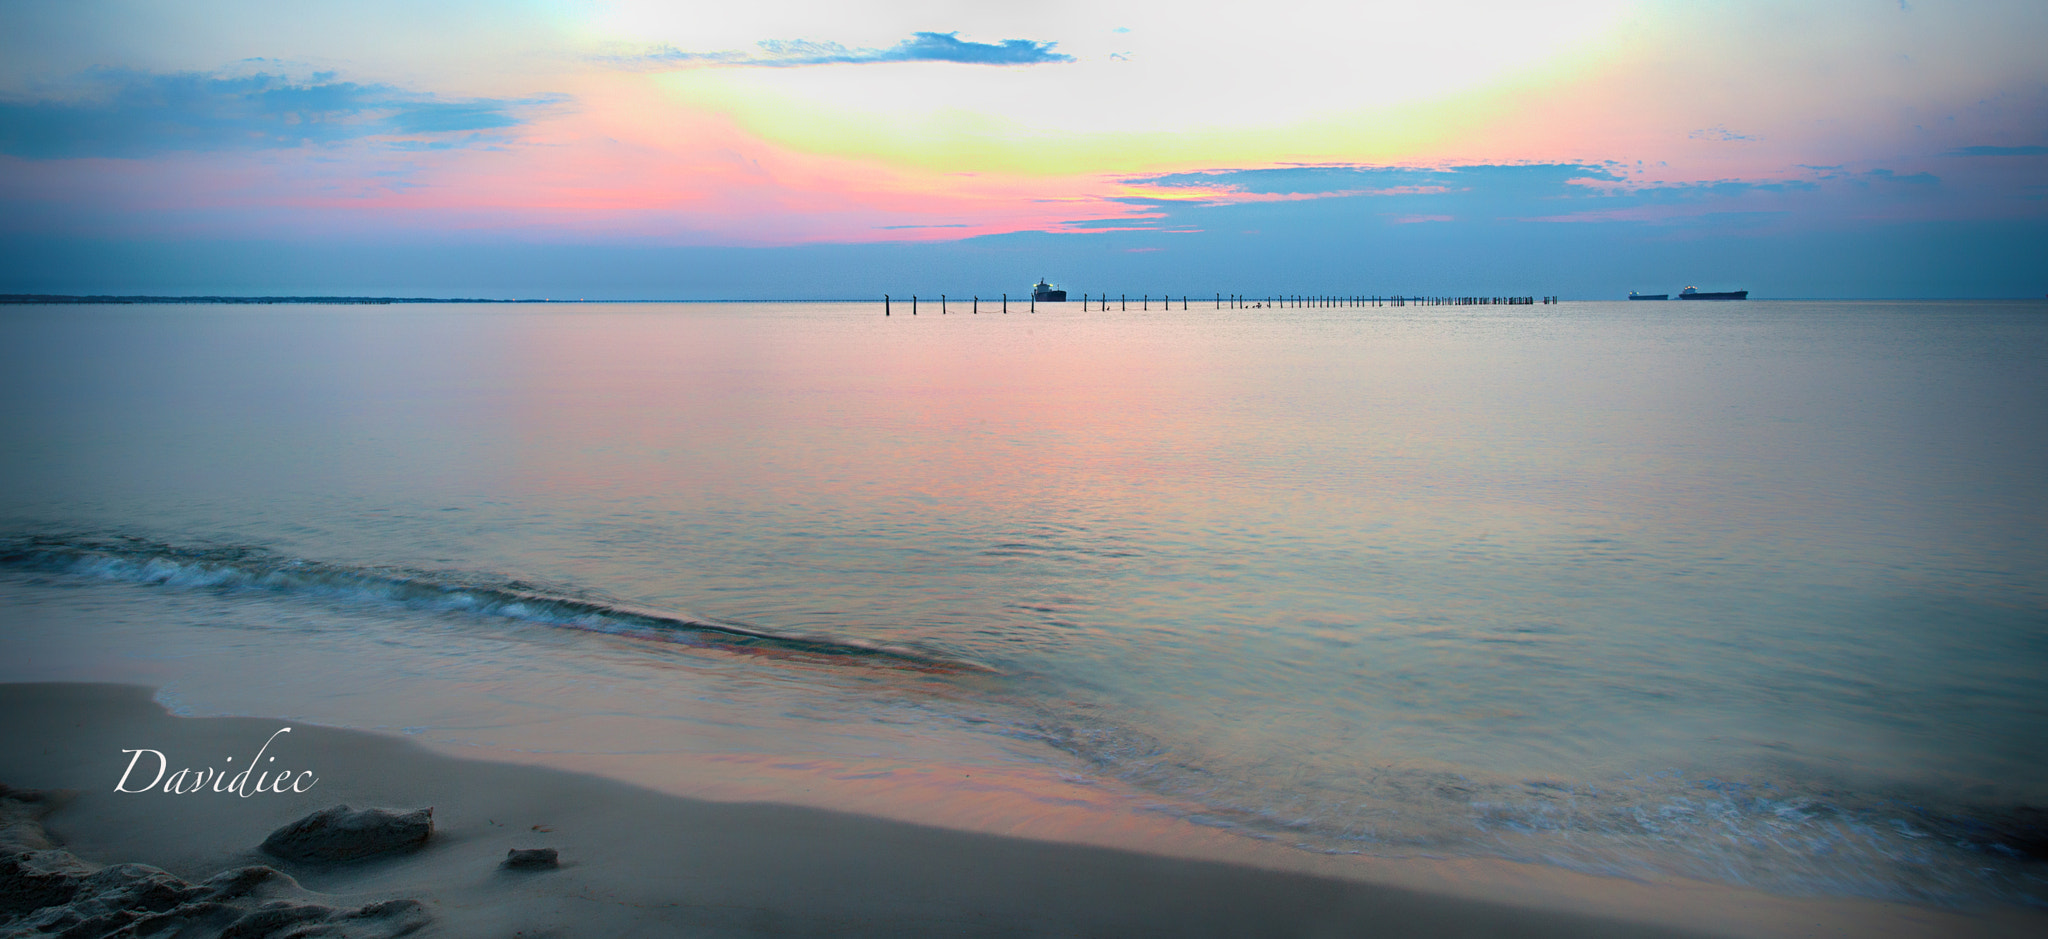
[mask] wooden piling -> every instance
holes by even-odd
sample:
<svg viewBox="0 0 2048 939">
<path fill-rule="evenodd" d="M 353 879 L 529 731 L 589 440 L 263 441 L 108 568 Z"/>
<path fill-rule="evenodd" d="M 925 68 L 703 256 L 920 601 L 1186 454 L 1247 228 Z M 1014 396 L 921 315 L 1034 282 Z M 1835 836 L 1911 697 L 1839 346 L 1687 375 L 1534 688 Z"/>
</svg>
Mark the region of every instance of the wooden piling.
<svg viewBox="0 0 2048 939">
<path fill-rule="evenodd" d="M 1498 296 L 1455 295 L 1425 296 L 1362 294 L 1274 294 L 1256 300 L 1246 294 L 1232 294 L 1227 297 L 1233 310 L 1259 308 L 1291 308 L 1326 309 L 1422 306 L 1492 306 L 1549 305 L 1563 302 L 1558 295 Z M 1082 312 L 1091 312 L 1091 302 L 1097 311 L 1107 312 L 1109 296 L 1106 292 L 1098 298 L 1084 292 L 1080 300 Z M 894 294 L 884 294 L 884 317 L 893 316 Z M 1225 295 L 1218 291 L 1211 296 L 1212 307 L 1219 310 L 1224 308 Z M 941 293 L 940 298 L 941 315 L 950 314 L 950 294 Z M 1169 292 L 1160 295 L 1161 311 L 1171 311 L 1173 299 Z M 1129 294 L 1118 294 L 1118 310 L 1129 311 Z M 911 294 L 911 313 L 918 316 L 922 296 Z M 1140 294 L 1140 311 L 1150 311 L 1151 294 Z M 980 296 L 970 295 L 971 314 L 979 315 Z M 1008 295 L 1005 291 L 999 299 L 1002 314 L 1008 313 Z M 1191 309 L 1193 296 L 1181 296 L 1182 311 Z M 1028 310 L 1036 313 L 1036 296 L 1034 292 Z"/>
</svg>

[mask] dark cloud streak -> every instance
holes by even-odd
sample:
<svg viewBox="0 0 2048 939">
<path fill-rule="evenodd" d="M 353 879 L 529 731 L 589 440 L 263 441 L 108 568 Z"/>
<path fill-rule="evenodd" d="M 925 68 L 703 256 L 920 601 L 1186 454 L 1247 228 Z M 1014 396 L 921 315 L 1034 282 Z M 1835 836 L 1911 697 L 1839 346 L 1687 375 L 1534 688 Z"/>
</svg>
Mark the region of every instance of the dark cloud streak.
<svg viewBox="0 0 2048 939">
<path fill-rule="evenodd" d="M 941 62 L 989 65 L 1027 65 L 1072 62 L 1074 57 L 1052 51 L 1057 42 L 1011 39 L 992 44 L 961 40 L 956 32 L 915 32 L 912 37 L 888 49 L 849 49 L 837 43 L 826 42 L 769 40 L 758 43 L 760 53 L 721 52 L 715 53 L 693 53 L 667 49 L 631 60 L 642 63 L 719 66 L 788 67 L 813 65 L 909 62 Z"/>
<path fill-rule="evenodd" d="M 548 97 L 513 101 L 486 99 L 447 101 L 386 85 L 338 81 L 325 72 L 304 80 L 266 74 L 231 77 L 198 73 L 160 74 L 121 69 L 98 69 L 81 76 L 79 94 L 68 100 L 0 101 L 0 152 L 32 159 L 91 157 L 141 157 L 165 152 L 272 149 L 380 136 L 409 136 L 505 129 L 525 122 L 522 112 L 562 102 L 562 97 Z"/>
<path fill-rule="evenodd" d="M 1778 211 L 1770 200 L 1822 190 L 1822 183 L 1809 179 L 1724 180 L 1676 183 L 1631 181 L 1608 164 L 1475 164 L 1432 167 L 1332 165 L 1201 171 L 1124 178 L 1120 181 L 1162 193 L 1137 193 L 1112 200 L 1165 214 L 1163 225 L 1185 224 L 1222 230 L 1260 225 L 1359 224 L 1368 219 L 1391 220 L 1442 217 L 1465 223 L 1522 223 L 1572 220 L 1687 225 L 1712 215 L 1773 215 Z M 1873 169 L 1849 182 L 1868 190 L 1875 181 L 1902 193 L 1934 188 L 1940 180 L 1927 172 L 1904 175 Z M 1225 193 L 1209 201 L 1167 196 L 1180 188 L 1197 192 L 1214 188 Z M 1218 213 L 1248 221 L 1217 222 Z"/>
<path fill-rule="evenodd" d="M 2048 155 L 2048 146 L 1966 146 L 1946 152 L 1944 156 L 1976 157 L 1999 156 L 2027 156 Z"/>
</svg>

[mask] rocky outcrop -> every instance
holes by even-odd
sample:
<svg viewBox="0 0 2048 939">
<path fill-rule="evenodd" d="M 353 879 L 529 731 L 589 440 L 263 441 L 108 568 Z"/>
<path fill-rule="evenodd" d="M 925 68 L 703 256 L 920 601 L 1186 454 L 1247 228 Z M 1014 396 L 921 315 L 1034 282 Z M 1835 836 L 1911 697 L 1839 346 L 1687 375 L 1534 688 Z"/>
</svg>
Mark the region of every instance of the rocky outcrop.
<svg viewBox="0 0 2048 939">
<path fill-rule="evenodd" d="M 551 848 L 542 848 L 520 849 L 509 849 L 506 860 L 501 864 L 504 868 L 518 870 L 535 870 L 554 869 L 559 866 L 557 849 Z"/>
<path fill-rule="evenodd" d="M 331 863 L 357 860 L 419 848 L 432 834 L 432 808 L 402 813 L 380 808 L 352 810 L 346 805 L 337 805 L 304 817 L 273 832 L 260 846 L 267 853 L 287 860 Z"/>
<path fill-rule="evenodd" d="M 46 794 L 0 787 L 0 939 L 64 936 L 68 939 L 157 936 L 251 939 L 317 936 L 339 939 L 393 939 L 416 931 L 431 920 L 425 906 L 415 899 L 388 900 L 351 909 L 319 903 L 291 877 L 267 866 L 236 867 L 195 885 L 158 868 L 142 864 L 90 865 L 54 845 L 39 821 L 52 804 Z"/>
</svg>

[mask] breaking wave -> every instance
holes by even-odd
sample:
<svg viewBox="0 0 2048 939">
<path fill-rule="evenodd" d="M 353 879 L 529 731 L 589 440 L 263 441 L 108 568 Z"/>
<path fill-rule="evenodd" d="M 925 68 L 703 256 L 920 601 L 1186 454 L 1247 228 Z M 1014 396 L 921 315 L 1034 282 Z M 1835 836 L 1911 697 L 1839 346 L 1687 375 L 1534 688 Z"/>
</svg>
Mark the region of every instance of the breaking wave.
<svg viewBox="0 0 2048 939">
<path fill-rule="evenodd" d="M 937 672 L 995 672 L 990 666 L 917 648 L 850 638 L 784 634 L 756 627 L 637 606 L 573 589 L 552 588 L 517 579 L 497 579 L 460 573 L 348 566 L 278 555 L 254 546 L 178 546 L 130 536 L 69 536 L 31 535 L 0 539 L 0 568 L 89 576 L 102 579 L 189 588 L 260 591 L 355 602 L 386 603 L 424 611 L 464 613 L 735 652 Z"/>
</svg>

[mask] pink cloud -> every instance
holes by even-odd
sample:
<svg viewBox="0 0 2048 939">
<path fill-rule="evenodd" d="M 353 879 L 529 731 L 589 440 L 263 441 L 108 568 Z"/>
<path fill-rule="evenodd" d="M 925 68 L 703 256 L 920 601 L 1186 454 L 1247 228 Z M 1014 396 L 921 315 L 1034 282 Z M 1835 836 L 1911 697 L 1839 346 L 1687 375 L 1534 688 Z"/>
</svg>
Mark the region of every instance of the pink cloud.
<svg viewBox="0 0 2048 939">
<path fill-rule="evenodd" d="M 406 141 L 370 138 L 329 145 L 247 152 L 166 154 L 145 160 L 91 159 L 36 161 L 1 158 L 9 167 L 0 194 L 13 203 L 45 207 L 48 218 L 25 223 L 45 232 L 69 224 L 130 234 L 207 234 L 226 237 L 401 232 L 408 236 L 483 231 L 516 238 L 628 239 L 683 244 L 765 245 L 828 242 L 941 240 L 1023 230 L 1064 231 L 1077 219 L 1154 219 L 1161 215 L 1113 198 L 1117 185 L 1107 178 L 931 173 L 865 161 L 795 152 L 755 138 L 721 116 L 691 111 L 644 94 L 580 97 L 605 103 L 582 112 L 546 115 L 487 147 L 421 149 Z"/>
</svg>

